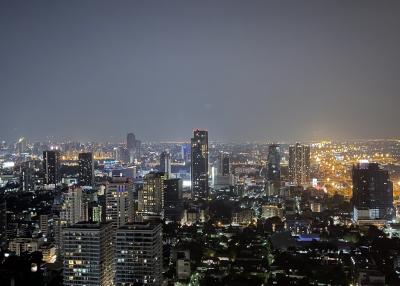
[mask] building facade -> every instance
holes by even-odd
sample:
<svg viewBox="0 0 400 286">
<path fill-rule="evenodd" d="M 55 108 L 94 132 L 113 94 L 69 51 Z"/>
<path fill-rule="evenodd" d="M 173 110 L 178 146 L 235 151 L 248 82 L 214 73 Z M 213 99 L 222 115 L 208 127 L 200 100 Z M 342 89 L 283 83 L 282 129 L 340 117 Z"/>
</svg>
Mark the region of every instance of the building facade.
<svg viewBox="0 0 400 286">
<path fill-rule="evenodd" d="M 61 179 L 60 168 L 60 152 L 57 150 L 52 150 L 48 151 L 44 151 L 43 154 L 43 161 L 44 179 L 44 183 L 47 184 L 53 184 L 55 185 L 59 183 Z"/>
<path fill-rule="evenodd" d="M 208 174 L 208 131 L 195 129 L 194 131 L 194 135 L 191 141 L 191 175 L 192 197 L 195 199 L 200 199 L 207 200 L 209 195 Z"/>
<path fill-rule="evenodd" d="M 129 223 L 120 228 L 116 231 L 115 248 L 115 285 L 119 286 L 128 285 L 148 285 L 157 286 L 162 284 L 162 226 L 158 223 L 144 222 L 146 223 Z"/>
<path fill-rule="evenodd" d="M 160 172 L 164 172 L 167 177 L 167 178 L 171 178 L 171 156 L 169 152 L 165 151 L 163 151 L 160 155 Z"/>
<path fill-rule="evenodd" d="M 280 165 L 281 159 L 280 146 L 276 144 L 273 144 L 268 147 L 267 168 L 267 174 L 266 179 L 269 181 L 275 182 L 279 182 L 281 179 L 281 172 Z"/>
<path fill-rule="evenodd" d="M 302 145 L 297 143 L 289 147 L 289 180 L 291 184 L 295 185 L 302 186 L 310 184 L 310 146 L 306 145 Z"/>
<path fill-rule="evenodd" d="M 113 177 L 111 182 L 107 182 L 106 187 L 106 221 L 112 222 L 112 225 L 116 228 L 121 226 L 128 222 L 133 221 L 134 217 L 133 185 L 132 181 L 127 178 L 123 177 Z"/>
<path fill-rule="evenodd" d="M 166 175 L 162 172 L 154 172 L 147 174 L 144 178 L 143 188 L 138 192 L 138 214 L 145 216 L 158 216 L 163 217 L 164 213 L 164 180 L 166 179 Z"/>
<path fill-rule="evenodd" d="M 395 216 L 395 211 L 393 205 L 393 183 L 390 181 L 388 172 L 380 168 L 379 164 L 375 163 L 359 163 L 353 167 L 352 174 L 353 189 L 352 202 L 354 209 L 354 220 L 356 221 L 366 219 L 375 219 L 392 220 Z"/>
<path fill-rule="evenodd" d="M 63 286 L 93 285 L 108 286 L 113 284 L 113 235 L 111 223 L 100 223 L 84 222 L 68 227 L 63 230 L 63 245 L 64 249 L 63 270 Z"/>
<path fill-rule="evenodd" d="M 78 157 L 79 159 L 79 184 L 82 186 L 93 186 L 94 184 L 94 169 L 93 154 L 89 152 L 85 152 L 87 153 L 79 153 Z"/>
</svg>

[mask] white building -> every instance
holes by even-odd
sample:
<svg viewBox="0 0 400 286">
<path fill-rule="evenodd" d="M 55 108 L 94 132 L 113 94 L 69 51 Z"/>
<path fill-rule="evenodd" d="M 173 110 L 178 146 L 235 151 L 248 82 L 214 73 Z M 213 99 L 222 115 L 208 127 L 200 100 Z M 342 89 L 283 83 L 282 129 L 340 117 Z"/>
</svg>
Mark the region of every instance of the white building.
<svg viewBox="0 0 400 286">
<path fill-rule="evenodd" d="M 134 217 L 133 185 L 132 181 L 127 178 L 123 177 L 114 177 L 111 182 L 106 183 L 106 220 L 112 222 L 114 227 L 120 227 L 128 222 L 132 222 Z"/>
</svg>

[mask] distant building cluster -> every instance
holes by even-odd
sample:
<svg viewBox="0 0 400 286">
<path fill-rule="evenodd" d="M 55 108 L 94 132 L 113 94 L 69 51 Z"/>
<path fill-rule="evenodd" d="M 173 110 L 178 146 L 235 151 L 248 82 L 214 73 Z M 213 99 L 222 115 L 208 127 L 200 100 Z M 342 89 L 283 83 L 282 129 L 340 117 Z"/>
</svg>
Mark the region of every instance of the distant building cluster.
<svg viewBox="0 0 400 286">
<path fill-rule="evenodd" d="M 245 143 L 241 144 L 209 142 L 209 131 L 195 129 L 189 142 L 143 143 L 129 132 L 124 143 L 30 142 L 23 137 L 11 145 L 4 142 L 0 144 L 0 277 L 6 285 L 134 285 L 394 285 L 400 281 L 400 252 L 398 245 L 400 237 L 399 211 L 400 147 L 398 141 L 388 142 L 368 141 L 348 143 L 318 142 L 288 144 L 282 143 Z M 381 243 L 386 245 L 385 253 L 380 247 Z"/>
</svg>

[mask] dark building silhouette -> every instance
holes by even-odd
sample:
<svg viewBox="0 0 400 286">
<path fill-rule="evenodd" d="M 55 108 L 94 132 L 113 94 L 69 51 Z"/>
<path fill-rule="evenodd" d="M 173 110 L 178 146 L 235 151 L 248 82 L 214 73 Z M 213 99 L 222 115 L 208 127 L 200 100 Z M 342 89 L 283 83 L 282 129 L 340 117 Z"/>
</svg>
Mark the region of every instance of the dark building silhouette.
<svg viewBox="0 0 400 286">
<path fill-rule="evenodd" d="M 181 219 L 181 215 L 183 210 L 182 197 L 182 179 L 169 179 L 164 181 L 164 215 L 165 219 L 172 221 L 178 221 Z"/>
<path fill-rule="evenodd" d="M 57 184 L 59 183 L 61 178 L 60 169 L 60 152 L 57 150 L 53 150 L 49 151 L 44 151 L 43 154 L 43 162 L 44 180 L 45 184 Z"/>
<path fill-rule="evenodd" d="M 194 131 L 194 135 L 191 141 L 191 172 L 192 194 L 194 199 L 207 199 L 208 197 L 209 186 L 208 185 L 208 131 L 195 129 Z"/>
<path fill-rule="evenodd" d="M 280 146 L 276 144 L 271 144 L 268 149 L 267 168 L 267 180 L 270 181 L 279 182 L 281 179 L 281 175 L 280 160 L 281 162 Z"/>
<path fill-rule="evenodd" d="M 220 155 L 220 159 L 219 164 L 220 162 L 219 171 L 218 169 L 219 174 L 223 176 L 227 176 L 230 175 L 230 158 L 228 154 L 222 152 Z"/>
<path fill-rule="evenodd" d="M 389 176 L 388 172 L 380 168 L 379 164 L 375 163 L 359 163 L 353 167 L 352 175 L 353 187 L 352 203 L 354 208 L 354 216 L 355 220 L 366 218 L 369 219 L 385 219 L 390 220 L 394 218 L 395 214 L 393 206 L 393 183 L 389 180 Z"/>
<path fill-rule="evenodd" d="M 82 186 L 93 186 L 94 182 L 94 169 L 93 154 L 89 152 L 85 153 L 79 153 L 79 184 Z"/>
<path fill-rule="evenodd" d="M 7 238 L 7 204 L 5 198 L 0 197 L 0 243 L 6 240 Z"/>
<path fill-rule="evenodd" d="M 133 133 L 128 133 L 127 136 L 127 149 L 130 150 L 134 150 L 136 146 L 136 141 L 135 134 Z"/>
</svg>

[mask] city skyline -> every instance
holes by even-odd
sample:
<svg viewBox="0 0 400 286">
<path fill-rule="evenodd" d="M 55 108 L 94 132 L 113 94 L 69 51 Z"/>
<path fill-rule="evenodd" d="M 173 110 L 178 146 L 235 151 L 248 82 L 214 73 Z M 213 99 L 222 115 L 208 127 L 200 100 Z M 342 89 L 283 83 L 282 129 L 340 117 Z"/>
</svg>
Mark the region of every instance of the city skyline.
<svg viewBox="0 0 400 286">
<path fill-rule="evenodd" d="M 256 1 L 252 3 L 172 1 L 167 3 L 111 2 L 96 1 L 96 5 L 79 1 L 26 3 L 13 1 L 0 3 L 0 33 L 5 44 L 0 46 L 1 74 L 0 97 L 3 108 L 0 117 L 1 140 L 11 140 L 23 136 L 36 140 L 47 136 L 66 137 L 76 140 L 121 141 L 127 130 L 134 130 L 138 137 L 147 141 L 187 140 L 190 130 L 196 127 L 208 129 L 216 141 L 262 141 L 268 138 L 279 141 L 297 141 L 327 139 L 344 139 L 393 138 L 399 135 L 397 106 L 400 102 L 399 56 L 400 38 L 398 31 L 400 24 L 400 3 L 392 0 L 380 5 L 374 1 L 356 1 L 323 3 L 316 1 L 294 3 L 283 1 L 276 2 Z"/>
<path fill-rule="evenodd" d="M 353 0 L 341 1 L 299 0 L 241 0 L 53 1 L 0 1 L 0 244 L 0 281 L 3 286 L 114 286 L 140 285 L 153 286 L 376 285 L 400 285 L 400 129 L 399 125 L 400 85 L 400 0 Z"/>
</svg>

